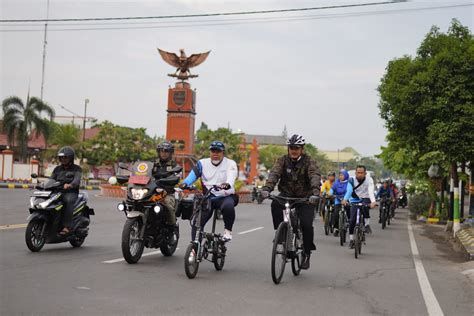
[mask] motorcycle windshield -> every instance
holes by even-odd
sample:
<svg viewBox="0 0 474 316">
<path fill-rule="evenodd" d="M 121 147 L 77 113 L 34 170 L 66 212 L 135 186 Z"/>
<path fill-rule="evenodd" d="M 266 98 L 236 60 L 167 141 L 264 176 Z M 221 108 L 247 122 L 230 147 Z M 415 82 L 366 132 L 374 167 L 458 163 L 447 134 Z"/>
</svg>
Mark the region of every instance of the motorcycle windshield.
<svg viewBox="0 0 474 316">
<path fill-rule="evenodd" d="M 38 188 L 41 188 L 46 190 L 58 187 L 62 184 L 61 183 L 53 179 L 48 179 L 42 183 L 38 185 Z"/>
<path fill-rule="evenodd" d="M 129 179 L 129 184 L 133 184 L 144 185 L 148 184 L 152 177 L 153 162 L 139 161 L 134 163 L 132 167 L 132 173 Z"/>
</svg>

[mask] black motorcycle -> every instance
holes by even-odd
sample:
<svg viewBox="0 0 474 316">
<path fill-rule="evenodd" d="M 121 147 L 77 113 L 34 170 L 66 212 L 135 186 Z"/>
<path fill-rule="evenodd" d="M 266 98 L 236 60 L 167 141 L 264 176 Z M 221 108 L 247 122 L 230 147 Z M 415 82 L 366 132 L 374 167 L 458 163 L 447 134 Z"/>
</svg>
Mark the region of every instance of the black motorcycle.
<svg viewBox="0 0 474 316">
<path fill-rule="evenodd" d="M 407 206 L 407 196 L 402 194 L 402 195 L 399 196 L 397 205 L 399 206 L 397 207 L 406 208 Z"/>
<path fill-rule="evenodd" d="M 163 178 L 156 179 L 152 176 L 153 162 L 139 161 L 132 165 L 130 176 L 117 176 L 118 183 L 124 183 L 128 182 L 127 195 L 126 200 L 118 204 L 117 209 L 125 214 L 127 218 L 123 228 L 121 246 L 124 259 L 130 264 L 137 263 L 140 259 L 143 253 L 144 247 L 151 248 L 160 248 L 161 252 L 164 256 L 169 256 L 173 255 L 177 247 L 179 236 L 179 225 L 171 226 L 166 224 L 166 210 L 163 202 L 167 194 L 163 187 L 177 185 L 179 181 L 179 174 L 183 168 L 178 166 L 169 171 Z M 124 165 L 120 165 L 120 169 L 127 169 Z"/>
<path fill-rule="evenodd" d="M 37 185 L 30 200 L 30 205 L 28 221 L 25 234 L 25 240 L 28 248 L 33 252 L 37 252 L 41 250 L 45 243 L 57 243 L 68 242 L 74 247 L 80 247 L 84 242 L 88 234 L 90 221 L 90 215 L 94 215 L 94 210 L 88 207 L 87 203 L 88 199 L 87 193 L 79 193 L 78 198 L 74 205 L 72 225 L 72 229 L 70 233 L 64 236 L 60 235 L 62 214 L 61 210 L 63 209 L 64 205 L 61 198 L 64 182 L 60 182 L 53 179 L 47 179 L 46 181 Z M 68 180 L 72 180 L 74 176 L 73 173 L 65 175 Z M 32 174 L 31 178 L 37 178 L 37 174 Z"/>
</svg>

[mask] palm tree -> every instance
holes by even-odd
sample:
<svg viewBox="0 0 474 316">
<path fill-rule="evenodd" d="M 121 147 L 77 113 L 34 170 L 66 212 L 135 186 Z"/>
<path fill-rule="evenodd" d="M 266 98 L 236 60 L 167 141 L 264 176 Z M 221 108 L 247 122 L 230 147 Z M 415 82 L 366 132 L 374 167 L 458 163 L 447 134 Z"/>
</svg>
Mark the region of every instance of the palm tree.
<svg viewBox="0 0 474 316">
<path fill-rule="evenodd" d="M 3 100 L 2 105 L 4 119 L 3 126 L 3 130 L 7 135 L 9 144 L 12 148 L 16 136 L 17 144 L 20 148 L 21 157 L 24 163 L 26 160 L 28 140 L 34 130 L 36 136 L 43 135 L 46 139 L 50 133 L 50 129 L 47 120 L 41 117 L 41 114 L 44 113 L 48 115 L 51 120 L 55 115 L 54 109 L 37 97 L 30 98 L 28 94 L 26 105 L 23 102 L 18 96 L 12 96 Z"/>
</svg>

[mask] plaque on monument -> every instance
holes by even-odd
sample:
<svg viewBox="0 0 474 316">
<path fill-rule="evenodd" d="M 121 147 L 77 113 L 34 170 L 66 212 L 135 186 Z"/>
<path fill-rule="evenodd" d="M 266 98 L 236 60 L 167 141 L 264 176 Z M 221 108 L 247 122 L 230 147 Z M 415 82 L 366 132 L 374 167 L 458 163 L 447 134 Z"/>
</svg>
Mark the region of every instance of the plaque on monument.
<svg viewBox="0 0 474 316">
<path fill-rule="evenodd" d="M 186 91 L 174 91 L 173 94 L 173 100 L 174 104 L 178 107 L 180 107 L 184 105 L 186 100 Z"/>
</svg>

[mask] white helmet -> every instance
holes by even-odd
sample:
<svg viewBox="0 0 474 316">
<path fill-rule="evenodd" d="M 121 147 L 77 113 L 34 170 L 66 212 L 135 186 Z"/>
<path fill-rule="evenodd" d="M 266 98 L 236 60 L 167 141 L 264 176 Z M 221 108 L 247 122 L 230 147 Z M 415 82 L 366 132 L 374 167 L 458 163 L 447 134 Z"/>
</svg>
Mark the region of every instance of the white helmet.
<svg viewBox="0 0 474 316">
<path fill-rule="evenodd" d="M 287 140 L 287 145 L 289 146 L 293 146 L 304 147 L 305 145 L 305 140 L 302 135 L 294 134 Z"/>
</svg>

